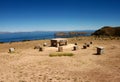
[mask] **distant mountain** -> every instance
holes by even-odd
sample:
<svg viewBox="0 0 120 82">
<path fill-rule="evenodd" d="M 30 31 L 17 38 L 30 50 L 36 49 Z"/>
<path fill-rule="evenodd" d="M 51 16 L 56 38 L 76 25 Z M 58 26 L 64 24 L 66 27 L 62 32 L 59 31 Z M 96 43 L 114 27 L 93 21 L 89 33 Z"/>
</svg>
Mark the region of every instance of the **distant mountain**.
<svg viewBox="0 0 120 82">
<path fill-rule="evenodd" d="M 120 27 L 113 27 L 109 26 L 106 26 L 102 27 L 102 28 L 98 30 L 91 34 L 93 35 L 100 36 L 100 35 L 109 36 L 120 36 Z"/>
</svg>

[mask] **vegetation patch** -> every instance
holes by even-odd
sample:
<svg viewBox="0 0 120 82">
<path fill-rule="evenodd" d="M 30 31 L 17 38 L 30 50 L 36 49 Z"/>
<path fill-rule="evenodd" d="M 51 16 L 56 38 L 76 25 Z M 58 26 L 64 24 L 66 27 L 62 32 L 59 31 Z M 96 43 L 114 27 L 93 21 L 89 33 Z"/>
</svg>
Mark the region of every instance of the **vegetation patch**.
<svg viewBox="0 0 120 82">
<path fill-rule="evenodd" d="M 100 29 L 99 29 L 92 34 L 93 35 L 100 37 L 103 36 L 101 37 L 106 37 L 106 36 L 111 38 L 112 36 L 116 37 L 120 37 L 120 27 L 113 27 L 109 26 L 105 26 L 103 27 Z M 112 39 L 114 39 L 113 37 Z"/>
<path fill-rule="evenodd" d="M 0 42 L 0 44 L 3 44 L 5 42 Z"/>
<path fill-rule="evenodd" d="M 75 54 L 71 53 L 52 53 L 48 55 L 51 57 L 60 56 L 58 57 L 65 56 L 73 56 Z"/>
<path fill-rule="evenodd" d="M 30 41 L 32 40 L 22 40 L 22 42 Z"/>
</svg>

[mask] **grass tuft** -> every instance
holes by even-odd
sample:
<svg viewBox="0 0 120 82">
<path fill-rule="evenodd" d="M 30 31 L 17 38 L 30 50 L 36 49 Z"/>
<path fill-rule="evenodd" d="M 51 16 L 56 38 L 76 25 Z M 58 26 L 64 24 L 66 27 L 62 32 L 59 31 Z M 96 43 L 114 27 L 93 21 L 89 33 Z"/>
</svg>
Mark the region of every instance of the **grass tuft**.
<svg viewBox="0 0 120 82">
<path fill-rule="evenodd" d="M 51 57 L 60 56 L 58 57 L 65 56 L 73 56 L 75 54 L 71 53 L 52 53 L 48 55 Z"/>
</svg>

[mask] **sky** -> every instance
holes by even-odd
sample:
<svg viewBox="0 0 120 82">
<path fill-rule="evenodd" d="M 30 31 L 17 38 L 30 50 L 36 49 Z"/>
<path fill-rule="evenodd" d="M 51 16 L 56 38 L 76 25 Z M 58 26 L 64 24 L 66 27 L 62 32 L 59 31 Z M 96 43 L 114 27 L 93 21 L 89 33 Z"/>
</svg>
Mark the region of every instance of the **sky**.
<svg viewBox="0 0 120 82">
<path fill-rule="evenodd" d="M 96 30 L 104 26 L 120 26 L 120 8 L 119 3 L 120 5 L 120 0 L 0 0 L 0 31 L 10 32 L 14 32 L 33 31 L 61 31 L 80 30 Z"/>
</svg>

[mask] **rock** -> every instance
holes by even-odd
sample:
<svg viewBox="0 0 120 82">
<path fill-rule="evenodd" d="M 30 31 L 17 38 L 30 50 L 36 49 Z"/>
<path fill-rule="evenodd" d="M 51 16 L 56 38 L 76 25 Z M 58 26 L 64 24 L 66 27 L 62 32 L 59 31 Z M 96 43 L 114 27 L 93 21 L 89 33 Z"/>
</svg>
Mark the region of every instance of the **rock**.
<svg viewBox="0 0 120 82">
<path fill-rule="evenodd" d="M 9 53 L 11 53 L 15 52 L 15 48 L 9 48 Z"/>
<path fill-rule="evenodd" d="M 33 48 L 36 49 L 38 49 L 42 46 L 38 45 L 37 45 Z"/>
<path fill-rule="evenodd" d="M 43 51 L 43 47 L 41 47 L 40 46 L 39 51 Z"/>
<path fill-rule="evenodd" d="M 47 47 L 47 43 L 43 43 L 44 48 L 46 45 Z"/>
<path fill-rule="evenodd" d="M 85 45 L 83 45 L 83 49 L 86 49 L 88 47 Z"/>
<path fill-rule="evenodd" d="M 78 46 L 76 45 L 74 46 L 73 47 L 74 52 L 75 51 L 78 50 Z"/>
<path fill-rule="evenodd" d="M 104 53 L 104 47 L 99 47 L 101 46 L 95 48 L 97 48 L 97 55 L 100 55 Z"/>
<path fill-rule="evenodd" d="M 63 47 L 61 46 L 58 47 L 58 52 L 63 52 Z"/>
</svg>

